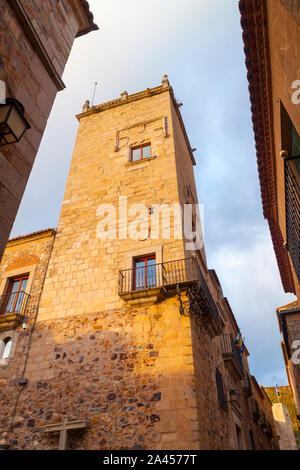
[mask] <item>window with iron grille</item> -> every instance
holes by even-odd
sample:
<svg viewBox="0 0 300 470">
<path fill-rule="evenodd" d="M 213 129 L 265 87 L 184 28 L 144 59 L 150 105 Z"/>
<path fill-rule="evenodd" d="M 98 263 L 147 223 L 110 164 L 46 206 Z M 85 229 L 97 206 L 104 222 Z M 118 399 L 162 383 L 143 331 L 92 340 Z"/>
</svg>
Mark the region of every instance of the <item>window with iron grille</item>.
<svg viewBox="0 0 300 470">
<path fill-rule="evenodd" d="M 228 407 L 227 404 L 227 400 L 226 400 L 224 388 L 222 375 L 218 369 L 217 367 L 216 369 L 216 380 L 218 397 L 221 408 L 225 411 L 227 411 Z"/>
</svg>

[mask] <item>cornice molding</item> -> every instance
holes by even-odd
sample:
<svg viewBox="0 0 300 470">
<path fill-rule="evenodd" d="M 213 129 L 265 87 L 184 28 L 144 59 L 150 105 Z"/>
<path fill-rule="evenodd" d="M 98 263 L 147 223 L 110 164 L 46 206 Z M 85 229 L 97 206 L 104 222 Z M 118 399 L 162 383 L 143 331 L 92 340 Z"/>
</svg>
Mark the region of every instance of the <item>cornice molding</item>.
<svg viewBox="0 0 300 470">
<path fill-rule="evenodd" d="M 165 92 L 169 92 L 171 97 L 172 102 L 180 124 L 187 146 L 188 150 L 193 166 L 197 165 L 196 163 L 189 140 L 188 138 L 183 120 L 171 86 L 160 86 L 149 89 L 133 94 L 126 96 L 126 99 L 118 98 L 90 108 L 85 112 L 81 113 L 76 116 L 79 122 L 82 119 L 101 112 L 137 101 L 141 99 L 148 98 Z"/>
<path fill-rule="evenodd" d="M 81 113 L 76 116 L 79 121 L 84 117 L 87 117 L 94 114 L 100 113 L 109 109 L 128 104 L 132 102 L 137 101 L 144 98 L 148 98 L 162 93 L 170 90 L 172 87 L 165 87 L 159 86 L 154 88 L 148 89 L 131 95 L 127 95 L 126 99 L 119 98 L 94 106 L 90 108 L 85 112 Z"/>
<path fill-rule="evenodd" d="M 79 25 L 79 29 L 77 33 L 76 38 L 88 34 L 89 32 L 99 30 L 99 28 L 94 22 L 94 17 L 90 9 L 88 1 L 84 0 L 68 0 L 76 16 Z"/>
<path fill-rule="evenodd" d="M 49 228 L 51 229 L 47 229 L 36 232 L 21 236 L 8 240 L 7 244 L 7 248 L 18 245 L 44 238 L 52 237 L 55 235 L 56 231 L 55 229 Z"/>
</svg>

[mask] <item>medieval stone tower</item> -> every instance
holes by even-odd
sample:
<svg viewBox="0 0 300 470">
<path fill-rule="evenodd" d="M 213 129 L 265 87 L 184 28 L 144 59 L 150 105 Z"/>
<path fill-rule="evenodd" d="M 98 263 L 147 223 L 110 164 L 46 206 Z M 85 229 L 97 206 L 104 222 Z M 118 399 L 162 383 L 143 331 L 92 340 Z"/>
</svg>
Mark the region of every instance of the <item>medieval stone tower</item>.
<svg viewBox="0 0 300 470">
<path fill-rule="evenodd" d="M 184 239 L 175 239 L 171 232 L 170 239 L 152 239 L 147 229 L 145 239 L 135 240 L 121 232 L 124 228 L 121 222 L 112 239 L 102 240 L 97 237 L 97 227 L 101 218 L 96 216 L 102 204 L 110 204 L 116 209 L 108 217 L 121 219 L 120 198 L 127 197 L 128 221 L 130 225 L 130 208 L 134 204 L 143 204 L 148 210 L 152 205 L 196 202 L 197 198 L 193 174 L 194 159 L 173 93 L 165 76 L 162 86 L 129 96 L 125 93 L 118 99 L 90 109 L 78 116 L 79 129 L 55 241 L 39 310 L 39 322 L 60 322 L 68 327 L 64 334 L 71 337 L 67 344 L 77 343 L 78 355 L 84 359 L 79 369 L 86 365 L 99 381 L 89 385 L 94 404 L 88 408 L 115 410 L 113 414 L 103 414 L 98 425 L 108 426 L 113 432 L 105 437 L 110 446 L 162 446 L 186 448 L 199 447 L 199 438 L 191 331 L 189 319 L 180 314 L 176 288 L 171 292 L 163 285 L 171 283 L 173 288 L 186 281 L 185 261 L 192 253 L 185 253 Z M 52 332 L 54 342 L 66 341 L 59 328 L 55 327 Z M 86 386 L 84 376 L 79 374 L 78 381 L 83 393 Z M 69 355 L 63 360 L 67 365 Z"/>
<path fill-rule="evenodd" d="M 198 242 L 192 250 L 184 237 L 181 214 L 169 208 L 198 203 L 192 167 L 195 162 L 177 103 L 166 75 L 161 86 L 130 95 L 123 91 L 121 98 L 90 108 L 87 102 L 79 117 L 79 129 L 57 230 L 32 234 L 10 242 L 5 253 L 1 269 L 2 286 L 28 279 L 31 310 L 24 315 L 27 319 L 27 330 L 18 326 L 18 314 L 12 318 L 6 302 L 6 321 L 0 341 L 9 336 L 12 346 L 10 359 L 4 358 L 6 370 L 0 399 L 5 406 L 5 417 L 1 420 L 2 429 L 8 428 L 10 447 L 15 448 L 57 449 L 58 441 L 55 432 L 60 432 L 60 448 L 66 448 L 66 434 L 72 449 L 223 449 L 250 448 L 261 440 L 263 449 L 275 445 L 255 428 L 248 399 L 253 394 L 248 374 L 247 351 L 240 353 L 234 343 L 238 326 L 214 271 L 207 268 L 204 249 Z M 164 217 L 170 215 L 171 230 L 163 233 Z M 197 224 L 197 210 L 191 214 L 193 232 Z M 158 204 L 164 213 L 157 224 Z M 57 426 L 64 420 L 64 433 Z M 257 398 L 262 408 L 264 396 Z M 19 395 L 16 386 L 23 387 Z"/>
</svg>

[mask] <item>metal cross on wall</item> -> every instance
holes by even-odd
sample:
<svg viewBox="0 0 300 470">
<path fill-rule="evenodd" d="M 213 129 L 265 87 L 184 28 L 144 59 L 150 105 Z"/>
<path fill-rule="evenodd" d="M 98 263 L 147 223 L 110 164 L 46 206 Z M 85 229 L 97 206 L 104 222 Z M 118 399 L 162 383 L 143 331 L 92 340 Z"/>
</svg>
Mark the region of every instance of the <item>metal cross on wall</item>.
<svg viewBox="0 0 300 470">
<path fill-rule="evenodd" d="M 88 424 L 88 420 L 77 420 L 69 421 L 68 416 L 64 416 L 62 423 L 47 425 L 43 427 L 43 433 L 50 434 L 59 434 L 59 450 L 68 450 L 68 432 L 75 430 L 83 430 L 87 428 Z"/>
</svg>

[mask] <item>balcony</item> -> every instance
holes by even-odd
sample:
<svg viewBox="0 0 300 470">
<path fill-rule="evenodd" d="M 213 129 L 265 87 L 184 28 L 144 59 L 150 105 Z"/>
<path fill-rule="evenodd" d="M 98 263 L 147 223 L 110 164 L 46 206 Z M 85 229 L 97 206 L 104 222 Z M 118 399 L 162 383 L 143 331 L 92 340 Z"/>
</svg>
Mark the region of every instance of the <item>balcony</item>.
<svg viewBox="0 0 300 470">
<path fill-rule="evenodd" d="M 212 337 L 221 334 L 221 324 L 218 310 L 197 262 L 195 258 L 189 258 L 168 262 L 155 264 L 152 259 L 146 267 L 123 270 L 119 272 L 119 293 L 120 297 L 131 305 L 135 305 L 147 303 L 154 303 L 163 300 L 168 296 L 172 296 L 177 295 L 180 303 L 180 313 L 185 316 L 189 316 L 195 320 L 199 327 L 204 329 Z M 181 291 L 184 291 L 188 299 L 187 301 L 182 301 L 181 295 Z"/>
<path fill-rule="evenodd" d="M 22 291 L 0 296 L 0 332 L 5 331 L 11 330 L 17 327 L 24 320 L 27 315 L 27 308 L 30 297 L 30 295 Z"/>
<path fill-rule="evenodd" d="M 295 271 L 299 284 L 300 282 L 300 189 L 299 182 L 300 178 L 295 175 L 300 171 L 296 169 L 300 167 L 300 156 L 286 157 L 284 162 L 285 174 L 285 189 L 286 211 L 286 228 L 287 246 Z"/>
<path fill-rule="evenodd" d="M 176 291 L 177 286 L 187 286 L 198 279 L 196 266 L 194 261 L 191 257 L 190 259 L 184 259 L 163 263 L 152 264 L 147 267 L 136 268 L 119 271 L 119 287 L 118 291 L 120 296 L 124 300 L 134 304 L 139 302 L 130 302 L 135 300 L 148 299 L 154 301 L 163 300 L 167 291 Z"/>
<path fill-rule="evenodd" d="M 199 327 L 209 334 L 211 338 L 221 334 L 222 330 L 221 323 L 218 309 L 214 301 L 201 270 L 198 268 L 198 281 L 193 283 L 191 287 L 187 291 L 187 295 L 189 299 L 189 313 L 192 318 L 194 318 Z"/>
<path fill-rule="evenodd" d="M 237 348 L 233 339 L 230 334 L 220 335 L 220 342 L 223 359 L 230 372 L 238 379 L 243 379 L 245 374 L 244 367 L 242 359 L 242 355 Z"/>
<path fill-rule="evenodd" d="M 246 374 L 242 381 L 242 389 L 245 397 L 248 398 L 251 396 L 252 396 L 252 389 L 251 380 L 247 372 Z"/>
</svg>

